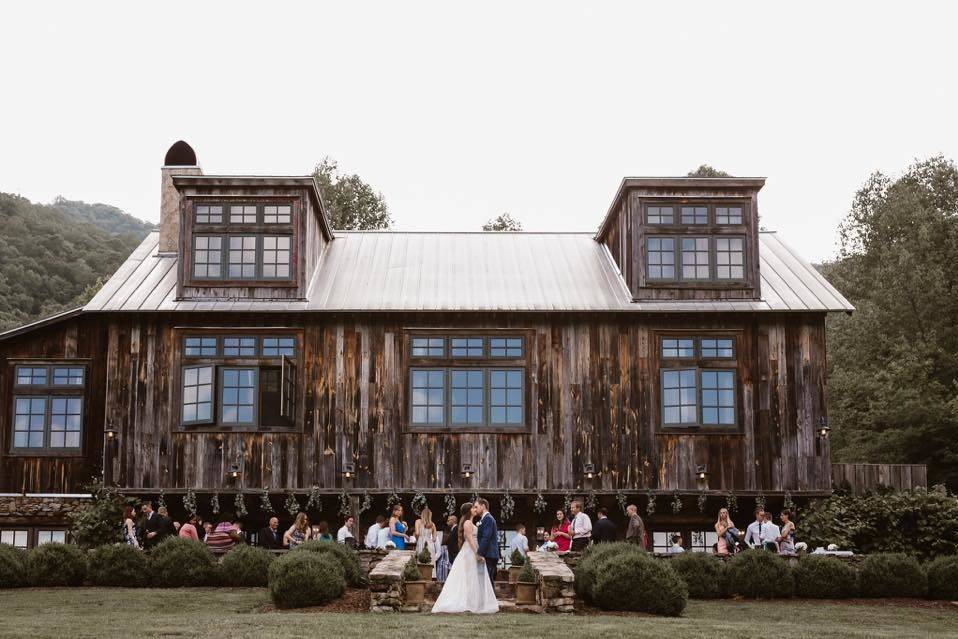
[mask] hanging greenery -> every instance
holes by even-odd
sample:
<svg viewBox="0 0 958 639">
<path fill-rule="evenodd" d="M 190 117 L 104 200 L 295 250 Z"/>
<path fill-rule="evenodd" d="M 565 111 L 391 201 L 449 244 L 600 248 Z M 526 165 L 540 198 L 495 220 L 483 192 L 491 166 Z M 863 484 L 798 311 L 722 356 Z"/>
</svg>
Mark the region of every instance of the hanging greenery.
<svg viewBox="0 0 958 639">
<path fill-rule="evenodd" d="M 756 509 L 760 509 L 765 510 L 766 504 L 766 499 L 764 494 L 759 494 L 755 499 Z"/>
<path fill-rule="evenodd" d="M 360 504 L 359 509 L 357 516 L 361 516 L 365 512 L 371 510 L 372 506 L 372 500 L 371 496 L 368 491 L 364 491 L 362 500 Z"/>
<path fill-rule="evenodd" d="M 284 507 L 286 511 L 290 516 L 295 517 L 300 511 L 300 505 L 294 493 L 290 492 L 287 495 Z"/>
<path fill-rule="evenodd" d="M 322 498 L 320 490 L 318 486 L 313 486 L 310 491 L 306 507 L 307 511 L 322 512 Z"/>
<path fill-rule="evenodd" d="M 400 504 L 401 500 L 399 496 L 393 491 L 387 498 L 387 509 L 392 509 L 396 505 Z"/>
<path fill-rule="evenodd" d="M 469 502 L 474 503 L 479 500 L 479 495 L 477 491 L 474 491 Z"/>
<path fill-rule="evenodd" d="M 793 516 L 796 509 L 796 506 L 791 496 L 790 492 L 786 492 L 784 498 L 784 508 L 792 512 Z"/>
<path fill-rule="evenodd" d="M 211 511 L 214 516 L 219 515 L 220 509 L 219 497 L 218 493 L 214 493 L 210 499 L 210 503 Z"/>
<path fill-rule="evenodd" d="M 564 512 L 569 512 L 571 509 L 571 505 L 573 500 L 573 496 L 571 492 L 566 492 L 564 496 L 563 507 Z"/>
<path fill-rule="evenodd" d="M 245 504 L 245 500 L 242 492 L 236 494 L 234 501 L 234 505 L 235 515 L 239 518 L 244 518 L 248 513 Z"/>
<path fill-rule="evenodd" d="M 619 490 L 616 494 L 616 500 L 619 506 L 622 513 L 626 515 L 627 509 L 627 497 L 625 493 Z"/>
<path fill-rule="evenodd" d="M 545 512 L 548 506 L 547 502 L 541 492 L 536 496 L 533 506 L 534 512 L 541 514 Z"/>
<path fill-rule="evenodd" d="M 590 490 L 586 498 L 584 507 L 586 511 L 590 511 L 594 512 L 598 506 L 598 500 L 596 494 L 594 490 Z"/>
<path fill-rule="evenodd" d="M 457 505 L 455 497 L 452 493 L 445 494 L 445 512 L 446 516 L 457 515 Z"/>
<path fill-rule="evenodd" d="M 157 509 L 161 508 L 165 508 L 167 505 L 165 501 L 165 496 L 163 491 L 161 490 L 157 499 Z"/>
<path fill-rule="evenodd" d="M 677 491 L 674 491 L 671 503 L 671 507 L 673 514 L 679 514 L 681 511 L 683 506 L 681 497 Z"/>
<path fill-rule="evenodd" d="M 730 490 L 727 494 L 726 499 L 726 507 L 730 514 L 737 512 L 737 498 L 734 492 Z"/>
<path fill-rule="evenodd" d="M 421 491 L 417 491 L 411 501 L 410 506 L 415 515 L 419 515 L 423 509 L 428 507 L 428 502 L 426 496 Z"/>
<path fill-rule="evenodd" d="M 706 493 L 704 491 L 699 494 L 697 499 L 697 503 L 698 509 L 700 513 L 704 513 L 706 505 L 707 497 Z"/>
<path fill-rule="evenodd" d="M 263 512 L 267 514 L 271 514 L 275 512 L 270 499 L 270 495 L 268 489 L 264 488 L 261 494 L 260 499 L 261 504 L 260 505 Z"/>
<path fill-rule="evenodd" d="M 502 521 L 508 521 L 513 516 L 515 508 L 515 503 L 513 498 L 507 490 L 501 499 L 501 517 Z"/>
<path fill-rule="evenodd" d="M 198 511 L 196 494 L 192 488 L 189 488 L 183 498 L 183 506 L 188 515 L 196 515 Z"/>
<path fill-rule="evenodd" d="M 339 503 L 340 501 L 339 514 L 345 518 L 351 514 L 351 502 L 350 497 L 344 489 L 339 495 Z"/>
<path fill-rule="evenodd" d="M 650 516 L 654 515 L 656 508 L 656 497 L 650 489 L 647 493 L 647 515 Z"/>
</svg>

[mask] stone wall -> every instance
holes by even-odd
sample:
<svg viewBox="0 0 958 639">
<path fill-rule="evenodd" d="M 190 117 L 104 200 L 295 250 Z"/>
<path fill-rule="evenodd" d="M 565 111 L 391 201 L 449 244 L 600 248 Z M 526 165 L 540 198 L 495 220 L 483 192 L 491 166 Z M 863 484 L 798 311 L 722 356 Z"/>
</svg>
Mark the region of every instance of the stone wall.
<svg viewBox="0 0 958 639">
<path fill-rule="evenodd" d="M 533 551 L 528 556 L 539 580 L 538 598 L 544 612 L 559 613 L 572 613 L 575 605 L 575 590 L 574 585 L 575 577 L 572 570 L 557 553 Z"/>
<path fill-rule="evenodd" d="M 371 597 L 370 612 L 398 612 L 403 610 L 405 597 L 402 575 L 403 570 L 409 561 L 414 561 L 415 552 L 411 550 L 392 550 L 379 560 L 369 574 L 369 585 Z"/>
<path fill-rule="evenodd" d="M 70 524 L 69 513 L 73 512 L 80 505 L 91 500 L 90 498 L 78 497 L 50 497 L 23 495 L 15 496 L 0 496 L 0 524 L 9 525 L 21 525 L 32 526 L 37 525 L 66 526 Z"/>
</svg>

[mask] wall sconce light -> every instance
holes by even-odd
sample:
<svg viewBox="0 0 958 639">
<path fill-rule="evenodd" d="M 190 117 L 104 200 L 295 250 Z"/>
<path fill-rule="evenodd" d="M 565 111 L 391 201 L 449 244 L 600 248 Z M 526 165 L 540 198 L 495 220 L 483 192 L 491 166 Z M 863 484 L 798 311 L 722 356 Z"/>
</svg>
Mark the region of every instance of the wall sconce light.
<svg viewBox="0 0 958 639">
<path fill-rule="evenodd" d="M 105 429 L 104 433 L 107 440 L 109 442 L 115 441 L 118 435 L 118 431 L 114 428 L 110 427 Z"/>
<path fill-rule="evenodd" d="M 229 466 L 227 473 L 227 477 L 232 480 L 236 480 L 240 477 L 241 473 L 240 469 L 238 464 L 234 463 Z"/>
<path fill-rule="evenodd" d="M 828 439 L 831 429 L 828 425 L 827 419 L 823 416 L 822 416 L 819 423 L 818 434 L 821 439 Z"/>
<path fill-rule="evenodd" d="M 345 479 L 352 479 L 355 475 L 355 467 L 354 463 L 343 463 L 341 473 Z"/>
<path fill-rule="evenodd" d="M 695 473 L 695 478 L 698 486 L 700 490 L 706 490 L 708 487 L 708 473 L 706 465 L 697 465 Z"/>
<path fill-rule="evenodd" d="M 473 465 L 469 463 L 463 463 L 461 469 L 461 476 L 465 479 L 470 479 L 474 473 Z"/>
<path fill-rule="evenodd" d="M 594 464 L 588 463 L 590 464 L 584 464 L 583 469 L 584 474 L 587 479 L 594 479 L 596 475 L 596 469 Z"/>
</svg>

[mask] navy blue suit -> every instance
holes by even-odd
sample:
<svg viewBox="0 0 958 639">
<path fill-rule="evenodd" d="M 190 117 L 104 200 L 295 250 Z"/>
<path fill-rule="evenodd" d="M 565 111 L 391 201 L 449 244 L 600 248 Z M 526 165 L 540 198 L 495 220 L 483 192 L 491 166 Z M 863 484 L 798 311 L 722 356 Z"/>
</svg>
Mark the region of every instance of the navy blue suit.
<svg viewBox="0 0 958 639">
<path fill-rule="evenodd" d="M 477 555 L 485 559 L 487 569 L 493 584 L 495 583 L 498 564 L 500 556 L 499 552 L 498 533 L 497 524 L 495 518 L 488 511 L 482 518 L 479 523 L 477 534 Z"/>
</svg>

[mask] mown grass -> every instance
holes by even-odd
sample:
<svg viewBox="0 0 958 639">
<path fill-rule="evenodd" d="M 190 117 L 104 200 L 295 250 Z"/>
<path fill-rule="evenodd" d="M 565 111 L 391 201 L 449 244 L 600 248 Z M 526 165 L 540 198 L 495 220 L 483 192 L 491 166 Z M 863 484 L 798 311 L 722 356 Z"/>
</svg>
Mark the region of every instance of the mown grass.
<svg viewBox="0 0 958 639">
<path fill-rule="evenodd" d="M 559 636 L 565 638 L 620 637 L 668 637 L 672 639 L 724 636 L 730 637 L 779 636 L 794 639 L 806 637 L 958 637 L 958 607 L 921 608 L 896 602 L 861 604 L 797 601 L 691 601 L 682 618 L 607 616 L 558 617 L 553 615 L 503 614 L 490 617 L 457 616 L 350 614 L 268 611 L 265 589 L 119 589 L 73 588 L 51 589 L 0 590 L 0 637 L 63 638 L 70 637 L 249 637 L 277 639 L 310 636 L 349 637 L 413 636 L 440 639 L 448 637 L 477 636 L 490 639 Z"/>
</svg>

